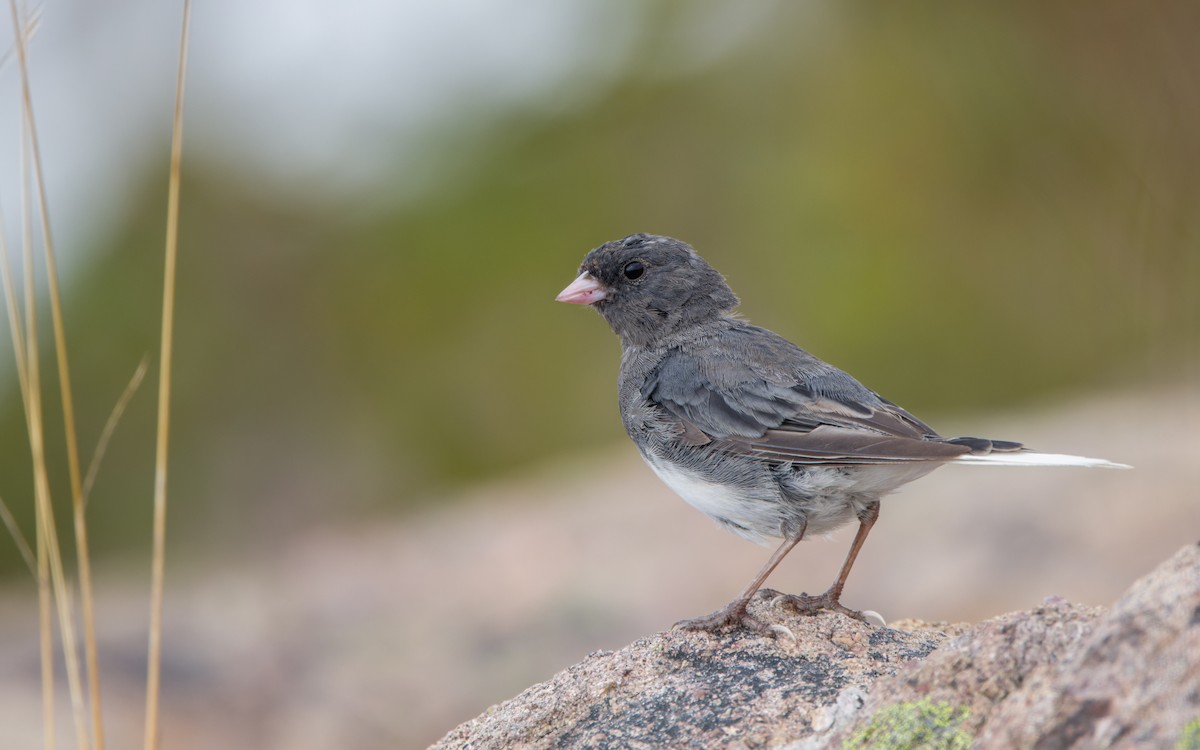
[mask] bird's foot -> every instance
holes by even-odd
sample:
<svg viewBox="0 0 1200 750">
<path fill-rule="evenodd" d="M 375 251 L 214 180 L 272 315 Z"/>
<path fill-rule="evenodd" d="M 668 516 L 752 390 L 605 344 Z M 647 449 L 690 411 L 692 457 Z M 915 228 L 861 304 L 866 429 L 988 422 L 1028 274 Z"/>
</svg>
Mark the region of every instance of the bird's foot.
<svg viewBox="0 0 1200 750">
<path fill-rule="evenodd" d="M 702 617 L 687 619 L 675 623 L 673 629 L 710 632 L 726 628 L 733 628 L 742 627 L 759 634 L 768 634 L 774 632 L 774 628 L 751 614 L 747 611 L 749 599 L 740 599 L 734 601 L 722 609 Z"/>
<path fill-rule="evenodd" d="M 785 594 L 769 589 L 762 589 L 757 593 L 760 598 L 768 599 L 773 606 L 787 606 L 802 614 L 815 615 L 821 610 L 837 612 L 863 622 L 869 622 L 867 617 L 861 612 L 844 606 L 840 603 L 838 595 L 831 589 L 818 596 L 812 596 L 805 593 L 799 594 Z"/>
</svg>

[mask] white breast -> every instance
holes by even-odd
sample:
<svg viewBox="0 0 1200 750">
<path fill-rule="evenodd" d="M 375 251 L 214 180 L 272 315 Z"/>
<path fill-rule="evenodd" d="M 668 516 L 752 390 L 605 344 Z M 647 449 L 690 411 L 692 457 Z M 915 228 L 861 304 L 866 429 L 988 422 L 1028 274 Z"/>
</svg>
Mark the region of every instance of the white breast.
<svg viewBox="0 0 1200 750">
<path fill-rule="evenodd" d="M 768 544 L 771 537 L 780 537 L 780 526 L 787 512 L 781 505 L 778 491 L 765 486 L 757 489 L 728 486 L 711 482 L 694 473 L 655 457 L 643 455 L 644 460 L 661 480 L 684 500 L 734 533 L 759 544 Z"/>
</svg>

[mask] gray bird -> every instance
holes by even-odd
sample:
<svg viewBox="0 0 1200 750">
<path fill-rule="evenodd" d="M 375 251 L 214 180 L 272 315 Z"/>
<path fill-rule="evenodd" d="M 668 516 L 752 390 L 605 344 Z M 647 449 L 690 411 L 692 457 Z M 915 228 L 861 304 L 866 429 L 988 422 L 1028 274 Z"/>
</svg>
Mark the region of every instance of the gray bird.
<svg viewBox="0 0 1200 750">
<path fill-rule="evenodd" d="M 558 301 L 591 306 L 601 314 L 621 340 L 623 352 L 617 389 L 623 425 L 649 467 L 679 496 L 729 530 L 759 544 L 779 537 L 783 541 L 743 592 L 727 606 L 707 616 L 681 621 L 675 627 L 702 630 L 741 625 L 759 633 L 772 629 L 747 612 L 748 604 L 757 591 L 810 614 L 826 608 L 863 621 L 862 613 L 843 606 L 839 600 L 852 564 L 879 515 L 880 497 L 946 463 L 1125 467 L 1104 460 L 1029 451 L 1016 442 L 971 438 L 944 438 L 913 415 L 860 384 L 857 380 L 770 331 L 734 317 L 738 299 L 722 277 L 686 243 L 669 237 L 636 234 L 601 245 L 585 256 L 576 279 L 557 296 Z M 860 525 L 836 581 L 820 596 L 780 594 L 760 589 L 772 570 L 805 535 L 830 532 L 856 518 Z"/>
</svg>

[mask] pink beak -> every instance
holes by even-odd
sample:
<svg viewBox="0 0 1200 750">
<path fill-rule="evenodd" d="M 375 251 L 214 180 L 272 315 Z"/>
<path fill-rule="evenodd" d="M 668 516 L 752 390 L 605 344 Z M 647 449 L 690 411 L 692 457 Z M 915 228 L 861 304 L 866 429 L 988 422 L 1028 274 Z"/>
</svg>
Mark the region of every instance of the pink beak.
<svg viewBox="0 0 1200 750">
<path fill-rule="evenodd" d="M 608 295 L 606 288 L 589 273 L 584 272 L 557 295 L 556 301 L 574 304 L 588 305 L 605 299 Z"/>
</svg>

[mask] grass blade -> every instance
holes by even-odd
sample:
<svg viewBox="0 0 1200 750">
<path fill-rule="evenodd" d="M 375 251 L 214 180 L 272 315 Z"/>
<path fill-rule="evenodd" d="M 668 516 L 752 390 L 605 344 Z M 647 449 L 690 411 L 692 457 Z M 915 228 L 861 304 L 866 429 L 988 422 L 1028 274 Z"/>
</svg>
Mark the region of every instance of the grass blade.
<svg viewBox="0 0 1200 750">
<path fill-rule="evenodd" d="M 41 550 L 45 549 L 56 601 L 79 748 L 88 748 L 88 740 L 74 629 L 72 597 L 67 587 L 54 520 L 45 460 L 36 329 L 36 295 L 33 281 L 28 180 L 31 165 L 42 232 L 43 250 L 50 287 L 54 328 L 68 444 L 68 454 L 72 469 L 72 485 L 76 522 L 76 539 L 80 562 L 81 582 L 84 586 L 85 631 L 88 635 L 88 659 L 92 680 L 93 736 L 99 741 L 99 707 L 98 676 L 95 672 L 94 630 L 91 619 L 90 569 L 88 565 L 86 527 L 82 523 L 82 497 L 74 435 L 74 417 L 52 238 L 28 70 L 26 25 L 22 23 L 15 0 L 9 0 L 21 89 L 22 126 L 25 137 L 21 154 L 27 181 L 22 195 L 26 224 L 24 228 L 26 292 L 26 411 L 35 476 L 35 499 Z M 39 565 L 39 576 L 46 571 Z"/>
<path fill-rule="evenodd" d="M 173 120 L 164 269 L 161 350 L 155 471 L 150 628 L 148 650 L 147 697 L 144 750 L 157 750 L 159 739 L 158 727 L 161 657 L 161 643 L 167 498 L 167 467 L 169 440 L 171 377 L 180 181 L 181 174 L 183 109 L 191 6 L 190 0 L 184 0 Z"/>
<path fill-rule="evenodd" d="M 0 518 L 8 529 L 25 563 L 36 580 L 37 576 L 37 564 L 32 551 L 25 537 L 12 514 L 6 502 L 0 496 Z"/>
<path fill-rule="evenodd" d="M 140 386 L 148 368 L 148 357 L 144 357 L 115 405 L 106 422 L 99 438 L 83 482 L 83 502 L 85 509 L 88 503 L 93 486 L 109 442 L 129 402 Z"/>
</svg>

